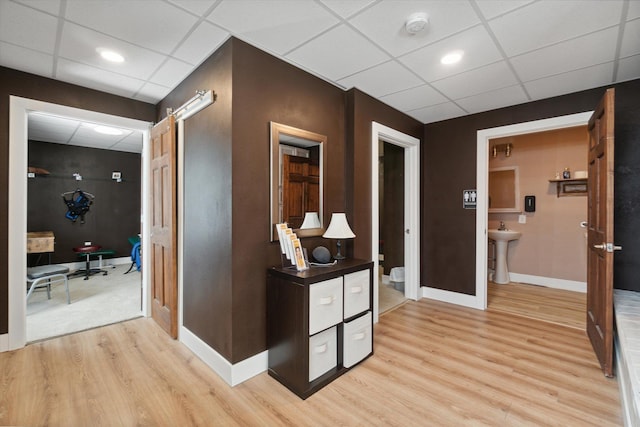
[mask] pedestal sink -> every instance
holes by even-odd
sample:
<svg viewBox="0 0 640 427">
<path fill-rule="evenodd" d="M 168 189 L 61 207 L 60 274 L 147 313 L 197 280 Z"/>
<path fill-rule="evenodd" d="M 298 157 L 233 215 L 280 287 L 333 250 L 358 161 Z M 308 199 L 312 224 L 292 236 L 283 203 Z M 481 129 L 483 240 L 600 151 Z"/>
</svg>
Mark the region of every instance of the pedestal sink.
<svg viewBox="0 0 640 427">
<path fill-rule="evenodd" d="M 520 239 L 521 232 L 509 230 L 488 229 L 488 238 L 494 240 L 496 245 L 496 266 L 495 270 L 494 283 L 501 284 L 506 284 L 510 282 L 509 274 L 507 266 L 507 249 L 509 241 Z"/>
</svg>

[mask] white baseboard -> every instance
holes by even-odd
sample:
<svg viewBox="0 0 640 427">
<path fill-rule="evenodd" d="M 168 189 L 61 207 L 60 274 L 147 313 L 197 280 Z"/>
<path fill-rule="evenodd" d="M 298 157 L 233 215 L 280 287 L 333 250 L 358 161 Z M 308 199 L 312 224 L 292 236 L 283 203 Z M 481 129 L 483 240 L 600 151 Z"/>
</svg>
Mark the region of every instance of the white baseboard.
<svg viewBox="0 0 640 427">
<path fill-rule="evenodd" d="M 422 292 L 422 297 L 459 305 L 471 308 L 484 310 L 479 300 L 476 296 L 464 294 L 460 293 L 422 286 L 421 288 Z"/>
<path fill-rule="evenodd" d="M 9 335 L 7 334 L 3 334 L 1 335 L 0 336 L 0 352 L 4 352 L 9 350 Z"/>
<path fill-rule="evenodd" d="M 103 258 L 102 263 L 103 267 L 105 266 L 114 265 L 131 264 L 132 262 L 131 257 L 118 257 L 116 258 Z M 62 263 L 58 265 L 61 265 L 67 267 L 71 270 L 84 269 L 86 265 L 86 261 L 80 261 L 78 262 Z M 91 259 L 91 268 L 97 268 L 98 264 L 98 260 Z"/>
<path fill-rule="evenodd" d="M 226 382 L 231 386 L 239 384 L 267 370 L 268 364 L 268 351 L 263 352 L 235 364 L 232 364 L 194 334 L 183 326 L 180 330 L 179 340 Z"/>
<path fill-rule="evenodd" d="M 587 289 L 587 283 L 583 282 L 568 280 L 538 276 L 528 275 L 511 272 L 509 271 L 510 281 L 514 282 L 538 285 L 551 288 L 567 290 L 586 293 Z"/>
</svg>

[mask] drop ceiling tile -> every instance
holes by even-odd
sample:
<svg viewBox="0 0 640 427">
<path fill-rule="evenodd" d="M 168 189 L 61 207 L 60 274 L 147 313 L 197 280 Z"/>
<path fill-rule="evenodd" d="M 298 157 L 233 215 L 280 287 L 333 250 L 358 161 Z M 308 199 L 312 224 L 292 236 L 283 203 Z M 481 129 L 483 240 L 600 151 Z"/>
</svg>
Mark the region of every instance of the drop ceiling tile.
<svg viewBox="0 0 640 427">
<path fill-rule="evenodd" d="M 634 56 L 625 58 L 620 60 L 619 63 L 618 73 L 616 81 L 620 82 L 635 79 L 637 79 L 640 72 L 640 55 L 636 55 Z"/>
<path fill-rule="evenodd" d="M 432 85 L 450 99 L 458 99 L 479 94 L 514 85 L 518 83 L 515 77 L 505 62 L 500 62 L 433 82 Z"/>
<path fill-rule="evenodd" d="M 515 69 L 522 81 L 529 81 L 598 64 L 614 60 L 618 33 L 617 28 L 611 28 L 531 52 L 511 59 L 511 63 Z"/>
<path fill-rule="evenodd" d="M 627 22 L 625 26 L 621 48 L 620 57 L 625 57 L 635 55 L 640 53 L 640 19 L 635 20 Z"/>
<path fill-rule="evenodd" d="M 35 74 L 51 78 L 53 67 L 53 56 L 48 54 L 43 53 L 6 43 L 0 42 L 0 65 L 10 68 Z"/>
<path fill-rule="evenodd" d="M 476 68 L 501 60 L 502 56 L 483 26 L 477 26 L 473 28 L 420 49 L 399 58 L 400 61 L 413 70 L 428 82 L 440 79 Z M 458 64 L 445 65 L 440 63 L 441 57 L 454 50 L 464 50 L 464 56 Z"/>
<path fill-rule="evenodd" d="M 137 144 L 118 143 L 110 148 L 112 150 L 124 152 L 137 153 L 142 153 L 142 143 L 138 144 Z M 128 177 L 128 178 L 123 176 L 123 180 L 125 181 L 128 179 L 136 179 L 133 177 Z"/>
<path fill-rule="evenodd" d="M 60 44 L 59 55 L 63 58 L 113 72 L 140 79 L 145 80 L 160 66 L 165 57 L 161 55 L 139 47 L 68 22 L 64 27 Z M 108 48 L 118 52 L 125 57 L 125 61 L 121 63 L 114 63 L 102 59 L 96 50 L 98 48 Z"/>
<path fill-rule="evenodd" d="M 53 54 L 55 45 L 55 37 L 58 21 L 56 18 L 44 13 L 22 5 L 7 1 L 0 1 L 0 40 L 8 43 L 35 50 L 44 53 Z"/>
<path fill-rule="evenodd" d="M 596 31 L 619 23 L 621 13 L 622 1 L 618 0 L 588 2 L 571 0 L 560 1 L 548 0 L 538 1 L 488 22 L 506 53 L 510 56 L 526 52 Z"/>
<path fill-rule="evenodd" d="M 528 102 L 529 100 L 526 94 L 520 85 L 516 85 L 503 88 L 497 90 L 455 100 L 455 102 L 471 114 L 479 112 L 491 110 L 511 105 L 515 105 Z"/>
<path fill-rule="evenodd" d="M 447 98 L 428 85 L 423 85 L 421 86 L 381 97 L 380 99 L 387 104 L 401 111 L 415 110 L 416 109 L 443 103 L 447 101 Z"/>
<path fill-rule="evenodd" d="M 403 1 L 386 0 L 379 3 L 350 20 L 351 24 L 389 53 L 395 56 L 404 54 L 408 52 L 439 40 L 480 23 L 478 16 L 468 2 L 456 1 L 427 1 L 423 0 Z M 429 15 L 429 24 L 426 30 L 418 34 L 411 35 L 405 31 L 405 23 L 409 16 L 417 12 L 423 12 Z"/>
<path fill-rule="evenodd" d="M 55 15 L 59 14 L 60 6 L 60 0 L 45 0 L 47 1 L 39 0 L 14 0 L 14 1 L 39 10 Z"/>
<path fill-rule="evenodd" d="M 632 1 L 628 2 L 629 5 L 627 14 L 627 18 L 628 20 L 640 18 L 640 2 L 638 1 Z"/>
<path fill-rule="evenodd" d="M 198 65 L 220 47 L 225 40 L 229 37 L 229 33 L 221 29 L 206 21 L 203 21 L 176 50 L 172 56 L 194 65 Z"/>
<path fill-rule="evenodd" d="M 201 16 L 211 8 L 215 4 L 219 1 L 217 0 L 168 0 L 169 2 L 179 6 L 199 16 Z"/>
<path fill-rule="evenodd" d="M 391 59 L 385 53 L 372 44 L 365 38 L 347 26 L 341 25 L 324 34 L 286 55 L 287 58 L 327 78 L 337 80 Z"/>
<path fill-rule="evenodd" d="M 425 124 L 462 116 L 467 114 L 464 110 L 452 102 L 449 102 L 406 112 L 411 116 Z"/>
<path fill-rule="evenodd" d="M 192 66 L 183 62 L 173 59 L 168 59 L 149 80 L 151 82 L 162 86 L 173 87 L 177 86 L 182 80 L 190 74 L 193 68 Z"/>
<path fill-rule="evenodd" d="M 135 95 L 134 98 L 145 102 L 154 103 L 154 104 L 158 102 L 168 95 L 171 92 L 172 88 L 158 85 L 148 82 L 146 82 L 139 90 Z"/>
<path fill-rule="evenodd" d="M 361 10 L 368 5 L 373 3 L 375 0 L 351 0 L 347 1 L 341 0 L 319 0 L 336 13 L 343 18 L 346 18 Z"/>
<path fill-rule="evenodd" d="M 549 77 L 524 83 L 525 87 L 530 96 L 535 100 L 547 98 L 600 86 L 606 85 L 611 83 L 613 72 L 613 62 L 602 64 Z"/>
<path fill-rule="evenodd" d="M 133 1 L 127 0 L 91 1 L 67 1 L 66 16 L 68 20 L 142 47 L 166 54 L 171 53 L 197 21 L 196 17 L 166 2 L 157 0 Z"/>
<path fill-rule="evenodd" d="M 207 19 L 216 23 L 225 29 L 257 46 L 279 54 L 283 54 L 298 46 L 303 42 L 319 34 L 339 22 L 337 18 L 321 6 L 314 2 L 302 1 L 273 0 L 269 1 L 255 0 L 236 1 L 232 0 L 224 0 L 212 12 Z"/>
<path fill-rule="evenodd" d="M 423 84 L 423 81 L 395 61 L 390 61 L 385 63 L 355 74 L 343 79 L 337 81 L 339 84 L 347 88 L 355 87 L 372 96 L 377 97 L 405 90 Z"/>
<path fill-rule="evenodd" d="M 480 1 L 477 1 L 476 4 L 483 14 L 485 19 L 491 19 L 523 6 L 533 2 L 532 0 L 522 0 L 518 1 L 512 0 L 484 0 Z"/>
<path fill-rule="evenodd" d="M 64 59 L 60 58 L 58 62 L 57 75 L 57 79 L 90 88 L 126 97 L 131 97 L 143 86 L 143 81 L 108 71 Z"/>
</svg>

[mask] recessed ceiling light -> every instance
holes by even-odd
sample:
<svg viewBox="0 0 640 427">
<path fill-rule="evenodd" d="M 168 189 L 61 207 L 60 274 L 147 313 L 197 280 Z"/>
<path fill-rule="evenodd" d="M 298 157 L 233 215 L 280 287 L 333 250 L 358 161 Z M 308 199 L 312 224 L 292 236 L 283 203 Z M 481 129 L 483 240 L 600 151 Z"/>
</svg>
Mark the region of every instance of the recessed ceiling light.
<svg viewBox="0 0 640 427">
<path fill-rule="evenodd" d="M 447 65 L 454 64 L 458 62 L 463 58 L 464 52 L 461 50 L 458 50 L 450 52 L 442 57 L 440 62 L 443 64 Z"/>
<path fill-rule="evenodd" d="M 119 63 L 124 62 L 124 57 L 120 54 L 112 50 L 107 49 L 103 48 L 97 48 L 96 51 L 100 54 L 102 58 L 108 61 L 113 62 Z"/>
<path fill-rule="evenodd" d="M 102 126 L 101 125 L 94 127 L 94 130 L 99 133 L 107 135 L 122 135 L 123 131 L 119 129 L 106 126 Z"/>
</svg>

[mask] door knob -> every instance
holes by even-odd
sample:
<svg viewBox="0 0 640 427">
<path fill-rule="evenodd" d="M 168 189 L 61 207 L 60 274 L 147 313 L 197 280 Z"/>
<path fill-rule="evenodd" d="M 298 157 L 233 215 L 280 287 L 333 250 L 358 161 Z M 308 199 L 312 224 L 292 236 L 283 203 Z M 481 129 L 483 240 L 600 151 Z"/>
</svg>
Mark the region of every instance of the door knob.
<svg viewBox="0 0 640 427">
<path fill-rule="evenodd" d="M 587 221 L 584 221 L 580 222 L 580 227 L 583 228 L 587 228 L 588 226 L 588 225 Z"/>
<path fill-rule="evenodd" d="M 606 244 L 602 243 L 604 244 L 596 244 L 592 246 L 596 249 L 602 249 L 602 250 L 606 249 Z"/>
<path fill-rule="evenodd" d="M 622 247 L 611 243 L 605 243 L 601 244 L 594 245 L 592 246 L 596 249 L 600 249 L 605 250 L 608 252 L 612 252 L 622 250 Z"/>
</svg>

